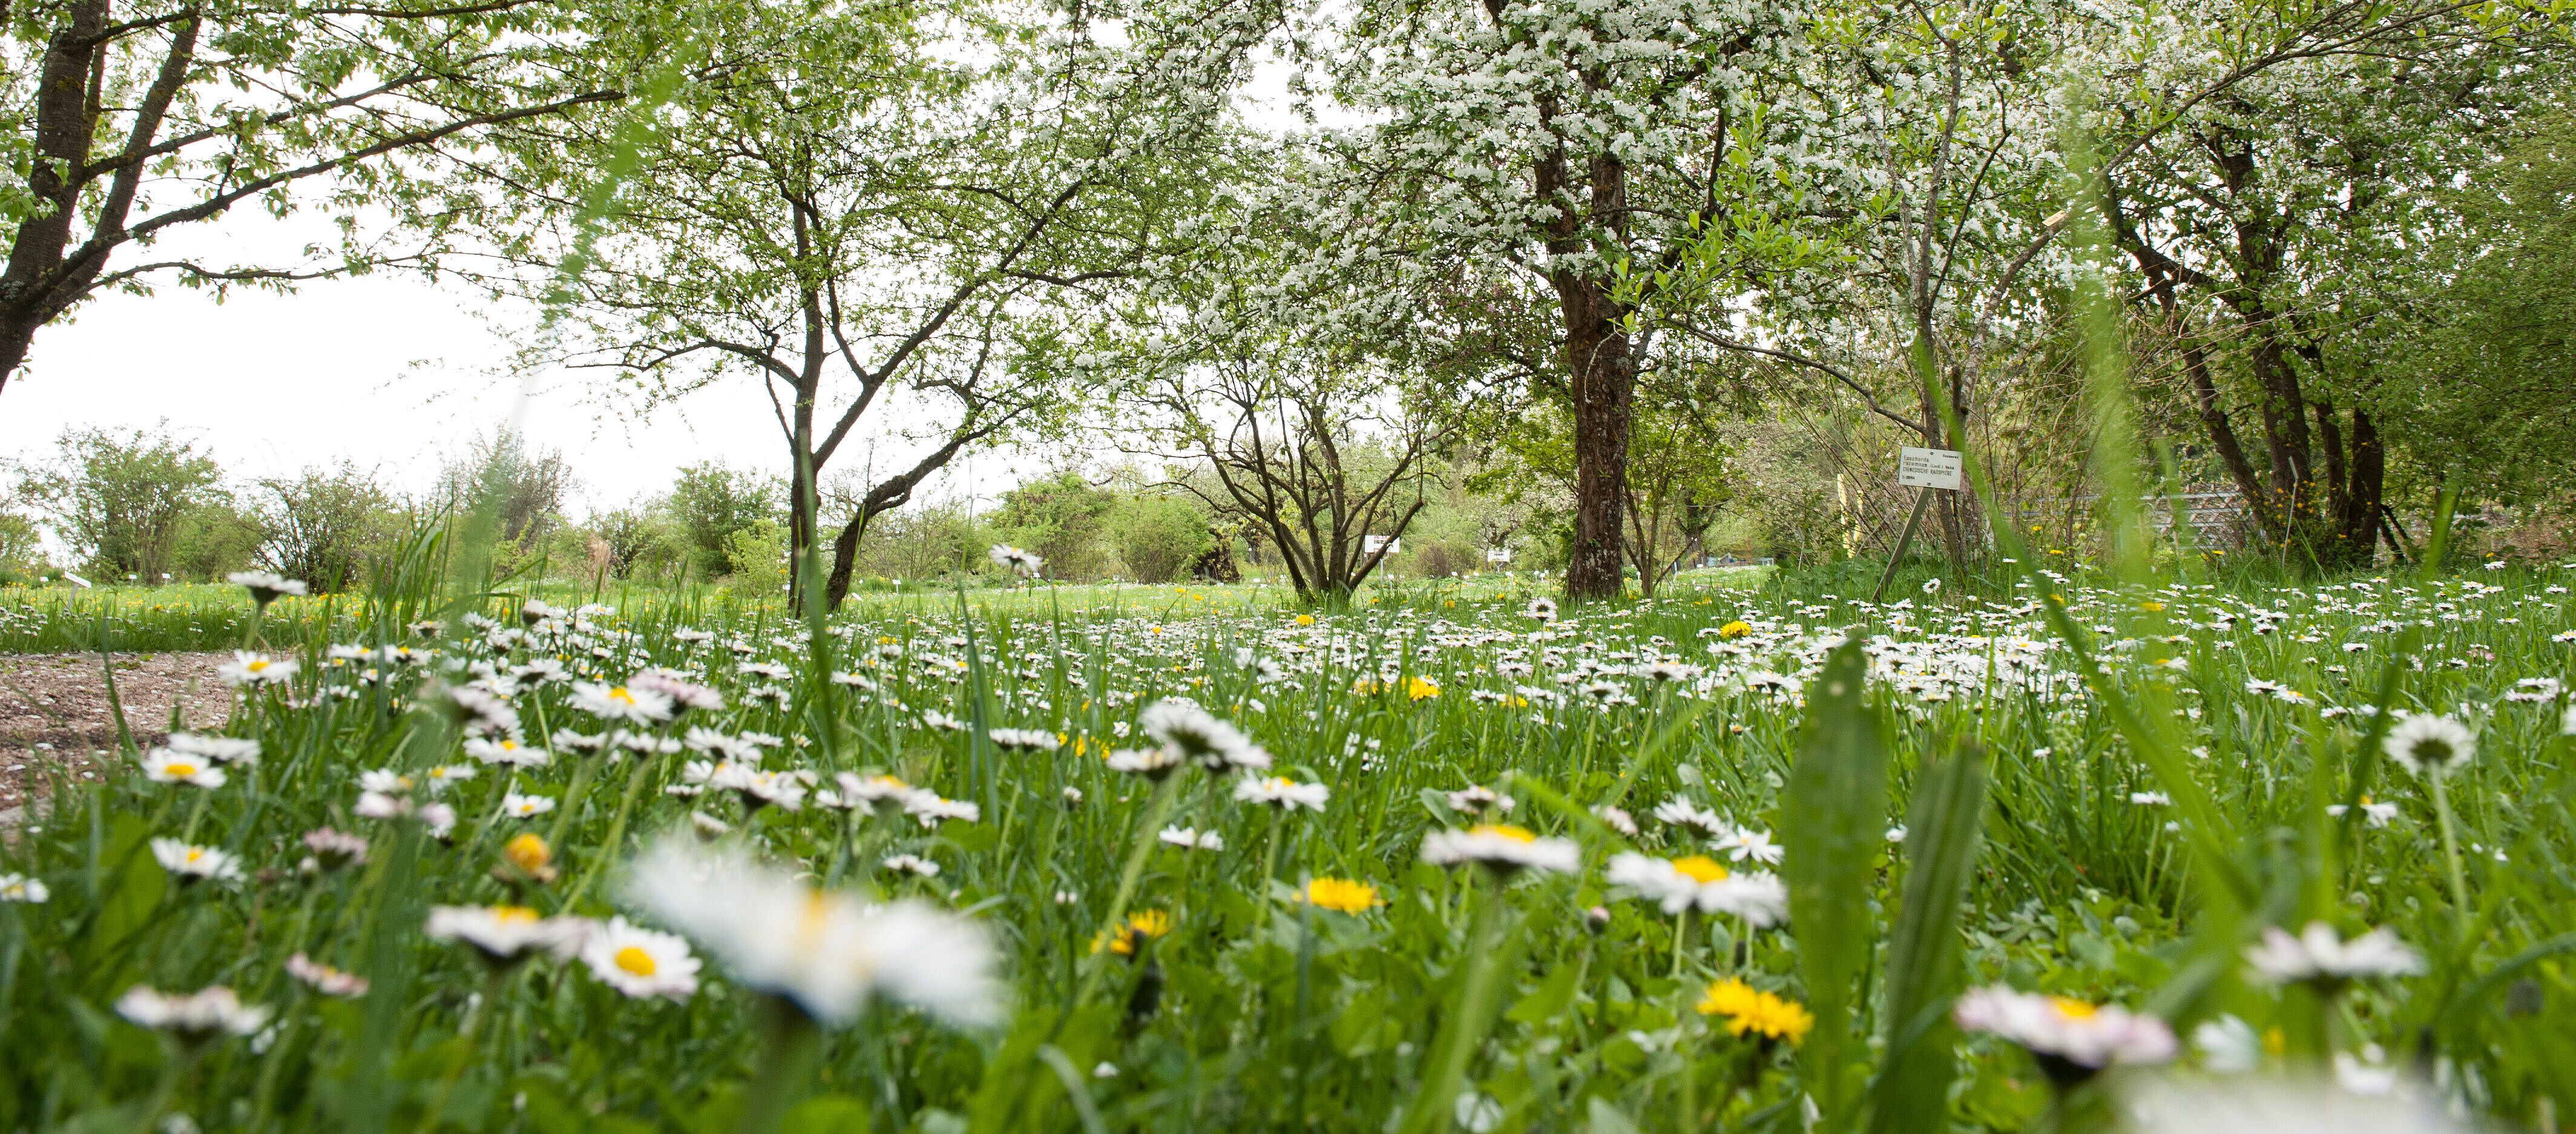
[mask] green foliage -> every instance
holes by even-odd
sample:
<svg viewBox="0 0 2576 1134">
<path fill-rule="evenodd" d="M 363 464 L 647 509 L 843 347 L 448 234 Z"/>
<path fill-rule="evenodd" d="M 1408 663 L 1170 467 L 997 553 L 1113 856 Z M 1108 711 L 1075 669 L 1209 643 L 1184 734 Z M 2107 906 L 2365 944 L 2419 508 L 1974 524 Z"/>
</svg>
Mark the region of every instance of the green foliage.
<svg viewBox="0 0 2576 1134">
<path fill-rule="evenodd" d="M 1087 581 L 1104 575 L 1108 550 L 1102 539 L 1120 499 L 1115 493 L 1093 484 L 1076 471 L 1069 470 L 1027 482 L 1003 495 L 1002 506 L 990 519 L 1006 540 L 1042 555 L 1049 577 Z"/>
<path fill-rule="evenodd" d="M 20 490 L 38 501 L 53 517 L 57 530 L 86 569 L 109 580 L 131 575 L 155 581 L 173 568 L 189 515 L 218 498 L 219 470 L 213 458 L 191 441 L 181 440 L 165 430 L 117 432 L 100 429 L 77 429 L 64 432 L 57 441 L 58 458 L 49 465 L 26 471 Z"/>
<path fill-rule="evenodd" d="M 1207 514 L 1192 501 L 1175 495 L 1137 495 L 1120 502 L 1107 518 L 1110 538 L 1130 580 L 1143 583 L 1166 583 L 1177 579 L 1195 558 L 1213 545 Z"/>
<path fill-rule="evenodd" d="M 724 540 L 724 554 L 732 569 L 732 584 L 747 595 L 766 595 L 782 591 L 787 578 L 789 549 L 786 529 L 775 520 L 764 518 L 731 532 Z"/>
<path fill-rule="evenodd" d="M 688 543 L 692 562 L 701 577 L 711 578 L 734 574 L 748 565 L 734 558 L 735 536 L 765 521 L 776 523 L 784 507 L 784 487 L 777 478 L 732 468 L 718 461 L 707 461 L 682 468 L 670 492 L 666 505 L 677 527 Z"/>
<path fill-rule="evenodd" d="M 1808 691 L 1808 717 L 1782 801 L 1783 876 L 1788 886 L 1791 924 L 1800 938 L 1802 975 L 1817 1023 L 1801 1050 L 1801 1060 L 1828 1131 L 1847 1130 L 1854 1116 L 1856 1078 L 1853 1056 L 1855 984 L 1871 956 L 1878 922 L 1869 904 L 1854 898 L 1867 891 L 1872 859 L 1883 844 L 1888 756 L 1883 722 L 1863 701 L 1869 663 L 1858 641 L 1837 647 Z"/>
<path fill-rule="evenodd" d="M 319 592 L 341 592 L 362 580 L 369 562 L 384 553 L 403 518 L 398 503 L 376 480 L 374 475 L 345 460 L 336 467 L 307 468 L 298 478 L 262 481 L 267 497 L 258 511 L 257 522 L 265 530 L 257 554 L 262 565 L 290 579 L 302 580 Z"/>
</svg>

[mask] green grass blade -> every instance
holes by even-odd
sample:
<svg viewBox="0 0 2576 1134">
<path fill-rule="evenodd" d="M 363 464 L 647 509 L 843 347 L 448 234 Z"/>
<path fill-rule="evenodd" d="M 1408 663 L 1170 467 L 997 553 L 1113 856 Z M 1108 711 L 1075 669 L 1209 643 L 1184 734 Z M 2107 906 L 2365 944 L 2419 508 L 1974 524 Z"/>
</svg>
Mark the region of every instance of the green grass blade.
<svg viewBox="0 0 2576 1134">
<path fill-rule="evenodd" d="M 1800 1052 L 1803 1077 L 1823 1116 L 1817 1128 L 1835 1132 L 1849 1127 L 1855 1098 L 1851 1071 L 1855 983 L 1870 956 L 1877 929 L 1864 897 L 1873 875 L 1872 858 L 1883 841 L 1888 749 L 1881 720 L 1862 701 L 1868 661 L 1857 642 L 1847 642 L 1833 653 L 1808 694 L 1808 714 L 1801 745 L 1782 800 L 1783 867 L 1809 1002 L 1817 1023 Z"/>
<path fill-rule="evenodd" d="M 1952 1051 L 1957 1030 L 1947 1014 L 1959 980 L 1962 948 L 1959 922 L 1981 842 L 1986 788 L 1985 750 L 1972 740 L 1961 740 L 1951 758 L 1925 768 L 1917 780 L 1904 844 L 1911 858 L 1898 919 L 1891 933 L 1883 1018 L 1888 1036 L 1881 1070 L 1873 1090 L 1870 1130 L 1877 1134 L 1920 1128 L 1947 1110 L 1949 1086 L 1956 1072 Z"/>
</svg>

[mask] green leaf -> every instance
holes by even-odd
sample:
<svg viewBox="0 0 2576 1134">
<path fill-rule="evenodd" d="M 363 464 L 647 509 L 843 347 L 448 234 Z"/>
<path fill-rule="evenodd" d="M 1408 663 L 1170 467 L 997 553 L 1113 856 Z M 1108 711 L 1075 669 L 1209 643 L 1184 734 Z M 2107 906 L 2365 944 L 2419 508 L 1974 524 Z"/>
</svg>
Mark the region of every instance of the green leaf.
<svg viewBox="0 0 2576 1134">
<path fill-rule="evenodd" d="M 1856 640 L 1837 647 L 1809 692 L 1801 745 L 1782 800 L 1783 873 L 1810 1005 L 1817 1025 L 1799 1051 L 1803 1077 L 1823 1116 L 1817 1127 L 1830 1133 L 1849 1128 L 1855 1093 L 1850 1069 L 1854 983 L 1871 954 L 1876 928 L 1866 897 L 1885 826 L 1887 747 L 1879 717 L 1862 703 L 1867 660 Z"/>
<path fill-rule="evenodd" d="M 1615 1106 L 1605 1099 L 1596 1096 L 1588 1099 L 1585 1134 L 1642 1134 L 1641 1128 Z"/>
<path fill-rule="evenodd" d="M 145 845 L 150 832 L 142 817 L 125 812 L 113 819 L 100 867 L 113 873 L 101 899 L 94 942 L 103 955 L 127 943 L 151 923 L 168 889 L 168 874 Z"/>
<path fill-rule="evenodd" d="M 1911 859 L 1899 916 L 1890 936 L 1888 972 L 1881 1016 L 1888 1035 L 1881 1070 L 1873 1092 L 1870 1131 L 1881 1134 L 1919 1128 L 1947 1110 L 1949 1087 L 1956 1073 L 1953 1052 L 1956 1028 L 1948 1013 L 1960 976 L 1961 940 L 1959 917 L 1981 841 L 1986 783 L 1983 748 L 1963 739 L 1950 759 L 1925 768 L 1917 780 L 1904 845 Z"/>
<path fill-rule="evenodd" d="M 1563 1011 L 1572 998 L 1581 969 L 1580 965 L 1564 964 L 1559 966 L 1536 991 L 1520 999 L 1506 1014 L 1507 1019 L 1524 1024 L 1537 1025 L 1545 1022 Z"/>
<path fill-rule="evenodd" d="M 790 1109 L 781 1123 L 780 1134 L 865 1134 L 869 1129 L 869 1108 L 859 1099 L 845 1094 L 828 1094 L 805 1099 Z"/>
</svg>

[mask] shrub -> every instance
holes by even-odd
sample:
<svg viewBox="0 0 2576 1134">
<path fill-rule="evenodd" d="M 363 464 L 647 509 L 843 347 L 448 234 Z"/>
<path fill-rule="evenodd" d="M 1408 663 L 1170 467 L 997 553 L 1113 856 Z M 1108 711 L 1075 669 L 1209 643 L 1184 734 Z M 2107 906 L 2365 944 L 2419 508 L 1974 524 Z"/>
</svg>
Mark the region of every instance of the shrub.
<svg viewBox="0 0 2576 1134">
<path fill-rule="evenodd" d="M 666 506 L 685 540 L 690 559 L 701 574 L 710 577 L 738 574 L 745 566 L 732 558 L 732 537 L 764 520 L 775 524 L 784 507 L 784 487 L 778 480 L 746 470 L 735 470 L 712 460 L 681 469 Z"/>
<path fill-rule="evenodd" d="M 133 431 L 121 434 L 95 428 L 65 431 L 58 440 L 58 460 L 52 468 L 36 470 L 26 477 L 21 489 L 52 512 L 57 532 L 89 570 L 110 579 L 130 574 L 153 580 L 172 568 L 185 520 L 195 508 L 217 498 L 218 467 L 211 456 L 165 432 Z"/>
<path fill-rule="evenodd" d="M 1143 583 L 1166 583 L 1178 578 L 1183 568 L 1213 544 L 1207 515 L 1199 508 L 1181 497 L 1139 496 L 1121 503 L 1110 517 L 1111 537 L 1131 579 Z"/>
<path fill-rule="evenodd" d="M 267 497 L 256 517 L 261 536 L 255 555 L 263 566 L 289 578 L 303 580 L 319 591 L 343 591 L 359 579 L 364 564 L 376 553 L 392 526 L 398 503 L 374 478 L 374 474 L 344 459 L 337 467 L 309 467 L 295 479 L 275 479 L 259 482 Z"/>
</svg>

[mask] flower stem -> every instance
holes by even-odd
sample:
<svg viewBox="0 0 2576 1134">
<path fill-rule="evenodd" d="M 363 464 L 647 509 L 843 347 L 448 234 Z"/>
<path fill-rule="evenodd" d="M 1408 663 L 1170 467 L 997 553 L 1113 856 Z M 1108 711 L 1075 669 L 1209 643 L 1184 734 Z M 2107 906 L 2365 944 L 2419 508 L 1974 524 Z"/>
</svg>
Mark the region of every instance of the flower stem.
<svg viewBox="0 0 2576 1134">
<path fill-rule="evenodd" d="M 2447 800 L 2444 776 L 2437 774 L 2429 777 L 2444 847 L 2448 881 L 2456 915 L 2464 931 L 2469 923 L 2471 912 L 2466 893 L 2462 863 L 2459 855 L 2452 811 Z"/>
<path fill-rule="evenodd" d="M 1100 931 L 1100 939 L 1106 940 L 1116 933 L 1138 886 L 1144 866 L 1157 839 L 1161 827 L 1169 816 L 1177 799 L 1181 780 L 1179 776 L 1170 776 L 1157 785 L 1125 862 L 1118 887 Z M 1070 1007 L 1077 1008 L 1089 999 L 1108 967 L 1101 958 L 1110 955 L 1105 952 L 1095 957 L 1079 983 Z M 1070 1020 L 1072 1013 L 1070 1008 L 1061 1019 Z"/>
<path fill-rule="evenodd" d="M 1416 1096 L 1398 1129 L 1401 1134 L 1443 1134 L 1453 1122 L 1455 1104 L 1465 1073 L 1483 1038 L 1498 992 L 1502 930 L 1507 909 L 1502 882 L 1495 880 L 1485 890 L 1471 930 L 1467 973 L 1454 1009 L 1447 1017 L 1426 1066 L 1429 1070 L 1422 1092 Z"/>
<path fill-rule="evenodd" d="M 759 1065 L 744 1097 L 744 1105 L 736 1128 L 737 1134 L 770 1134 L 779 1128 L 788 1109 L 796 1102 L 819 1052 L 819 1032 L 811 1017 L 781 997 L 763 997 L 758 1012 L 762 1046 Z"/>
<path fill-rule="evenodd" d="M 587 866 L 581 879 L 566 898 L 565 909 L 573 909 L 605 865 L 617 854 L 627 821 L 640 792 L 642 784 L 651 768 L 651 760 L 639 754 L 625 792 L 607 835 L 600 845 L 600 851 Z"/>
</svg>

